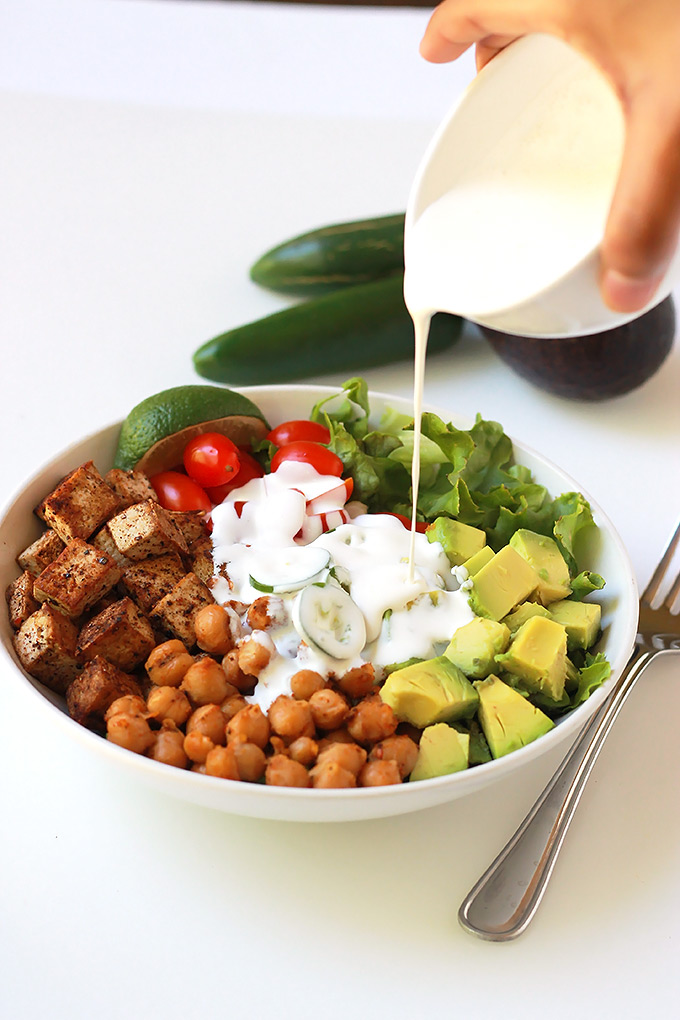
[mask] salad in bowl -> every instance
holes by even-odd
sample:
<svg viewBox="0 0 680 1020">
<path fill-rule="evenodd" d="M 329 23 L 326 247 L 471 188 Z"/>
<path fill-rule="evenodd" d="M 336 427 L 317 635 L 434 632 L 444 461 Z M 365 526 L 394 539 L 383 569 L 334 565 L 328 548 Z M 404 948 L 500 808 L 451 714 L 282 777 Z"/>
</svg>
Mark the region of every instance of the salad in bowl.
<svg viewBox="0 0 680 1020">
<path fill-rule="evenodd" d="M 410 473 L 415 437 L 408 402 L 368 392 L 362 379 L 352 379 L 340 391 L 310 386 L 253 388 L 238 394 L 216 387 L 179 387 L 138 404 L 125 421 L 78 444 L 34 478 L 10 506 L 1 525 L 8 612 L 2 641 L 28 686 L 67 728 L 100 755 L 173 794 L 236 813 L 300 820 L 346 820 L 417 810 L 475 790 L 574 734 L 600 702 L 630 653 L 635 629 L 635 589 L 627 557 L 609 522 L 564 474 L 530 451 L 515 448 L 499 424 L 479 417 L 472 425 L 427 411 L 420 436 L 421 480 L 413 509 Z"/>
</svg>

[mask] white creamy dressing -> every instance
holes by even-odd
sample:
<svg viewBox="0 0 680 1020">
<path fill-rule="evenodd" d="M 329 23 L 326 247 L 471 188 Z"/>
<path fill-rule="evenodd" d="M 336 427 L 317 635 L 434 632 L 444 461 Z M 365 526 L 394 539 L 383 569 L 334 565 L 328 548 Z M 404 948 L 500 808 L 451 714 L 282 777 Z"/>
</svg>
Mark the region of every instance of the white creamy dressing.
<svg viewBox="0 0 680 1020">
<path fill-rule="evenodd" d="M 340 675 L 364 662 L 372 662 L 379 676 L 381 667 L 413 657 L 426 658 L 441 652 L 457 628 L 474 618 L 467 597 L 440 544 L 429 542 L 425 535 L 409 533 L 399 520 L 389 515 L 359 514 L 350 521 L 305 543 L 301 536 L 311 500 L 338 487 L 338 478 L 320 475 L 307 464 L 284 462 L 275 472 L 231 492 L 223 503 L 212 510 L 213 557 L 216 570 L 213 594 L 220 604 L 233 600 L 249 603 L 263 594 L 251 581 L 282 576 L 300 577 L 300 589 L 306 583 L 342 583 L 363 615 L 366 627 L 366 642 L 359 655 L 343 661 L 332 657 L 302 639 L 293 622 L 293 606 L 298 591 L 279 591 L 269 595 L 274 622 L 265 632 L 256 631 L 251 635 L 268 647 L 272 641 L 277 653 L 259 676 L 252 700 L 265 710 L 279 694 L 290 693 L 290 678 L 300 669 L 313 669 L 324 675 Z M 328 566 L 318 572 L 318 564 L 325 560 Z M 414 557 L 409 560 L 411 543 Z"/>
</svg>

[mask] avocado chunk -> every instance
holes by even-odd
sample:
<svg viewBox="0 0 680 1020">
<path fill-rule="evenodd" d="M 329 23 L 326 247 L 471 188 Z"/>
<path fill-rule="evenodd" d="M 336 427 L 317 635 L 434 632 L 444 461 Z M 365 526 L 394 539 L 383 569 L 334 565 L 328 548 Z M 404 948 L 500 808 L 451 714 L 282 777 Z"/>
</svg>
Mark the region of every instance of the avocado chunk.
<svg viewBox="0 0 680 1020">
<path fill-rule="evenodd" d="M 467 570 L 469 578 L 475 574 L 493 558 L 494 554 L 492 549 L 488 546 L 484 546 L 482 549 L 463 562 L 462 566 Z"/>
<path fill-rule="evenodd" d="M 520 529 L 509 539 L 509 545 L 533 567 L 540 579 L 536 592 L 539 602 L 545 606 L 554 601 L 566 598 L 571 592 L 571 580 L 568 566 L 557 544 L 552 538 L 538 534 L 527 529 Z"/>
<path fill-rule="evenodd" d="M 439 517 L 426 528 L 426 536 L 430 542 L 438 541 L 442 546 L 452 566 L 458 566 L 478 552 L 486 545 L 486 535 L 484 531 L 466 524 L 444 517 Z"/>
<path fill-rule="evenodd" d="M 554 723 L 548 716 L 533 705 L 519 693 L 506 684 L 495 675 L 491 675 L 486 680 L 476 681 L 474 685 L 479 696 L 479 704 L 478 717 L 493 757 L 498 758 L 527 745 L 553 728 Z"/>
<path fill-rule="evenodd" d="M 537 588 L 539 581 L 538 575 L 530 564 L 510 546 L 505 546 L 484 566 L 474 576 L 469 598 L 469 604 L 476 615 L 499 621 L 504 617 L 516 606 L 527 599 Z"/>
<path fill-rule="evenodd" d="M 480 617 L 476 618 L 456 630 L 444 654 L 469 677 L 480 679 L 494 671 L 495 656 L 505 651 L 510 641 L 510 632 L 506 624 Z"/>
<path fill-rule="evenodd" d="M 496 663 L 508 672 L 519 678 L 528 690 L 542 693 L 557 702 L 562 698 L 567 674 L 567 637 L 565 628 L 552 620 L 537 616 L 533 616 L 520 627 L 506 652 L 496 656 Z"/>
<path fill-rule="evenodd" d="M 514 636 L 518 629 L 529 619 L 534 616 L 541 616 L 545 618 L 551 618 L 550 612 L 538 603 L 530 602 L 526 602 L 517 607 L 514 611 L 504 618 L 502 622 L 508 627 L 512 636 Z"/>
<path fill-rule="evenodd" d="M 576 648 L 587 650 L 594 643 L 600 629 L 601 613 L 601 606 L 596 603 L 588 603 L 564 600 L 552 603 L 549 607 L 550 616 L 556 622 L 565 627 L 567 634 L 567 646 L 570 651 Z"/>
<path fill-rule="evenodd" d="M 440 722 L 446 722 L 472 716 L 477 708 L 478 698 L 473 686 L 461 670 L 444 655 L 411 665 L 390 674 L 380 690 L 381 699 L 392 708 L 397 718 L 421 728 Z"/>
<path fill-rule="evenodd" d="M 444 723 L 438 723 L 425 728 L 420 739 L 418 756 L 410 777 L 410 781 L 422 780 L 450 774 L 468 768 L 470 736 L 466 733 L 461 733 Z"/>
</svg>

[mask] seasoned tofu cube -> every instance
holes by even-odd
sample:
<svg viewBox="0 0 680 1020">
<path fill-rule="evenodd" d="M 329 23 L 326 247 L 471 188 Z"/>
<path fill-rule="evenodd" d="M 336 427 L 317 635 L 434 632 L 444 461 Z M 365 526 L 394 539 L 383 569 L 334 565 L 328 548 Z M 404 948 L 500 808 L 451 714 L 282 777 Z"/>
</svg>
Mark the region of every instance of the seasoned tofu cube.
<svg viewBox="0 0 680 1020">
<path fill-rule="evenodd" d="M 105 523 L 99 531 L 91 538 L 90 542 L 94 547 L 110 556 L 120 567 L 124 569 L 128 567 L 132 561 L 120 553 L 110 531 L 109 524 Z"/>
<path fill-rule="evenodd" d="M 215 601 L 209 589 L 194 573 L 187 573 L 154 607 L 150 615 L 152 624 L 180 639 L 189 649 L 196 643 L 194 624 L 195 615 L 202 606 L 215 603 Z"/>
<path fill-rule="evenodd" d="M 60 554 L 64 547 L 64 543 L 54 530 L 48 529 L 36 540 L 17 556 L 17 563 L 23 570 L 27 570 L 36 576 Z"/>
<path fill-rule="evenodd" d="M 141 560 L 151 556 L 156 556 L 171 552 L 187 555 L 188 547 L 183 535 L 166 510 L 152 500 L 148 500 L 132 506 L 118 514 L 109 521 L 109 530 L 120 553 L 132 560 Z"/>
<path fill-rule="evenodd" d="M 147 614 L 185 575 L 186 570 L 179 555 L 174 552 L 161 556 L 148 558 L 138 563 L 131 563 L 124 572 L 119 586 Z"/>
<path fill-rule="evenodd" d="M 49 605 L 43 605 L 24 622 L 15 636 L 14 645 L 18 658 L 26 671 L 58 694 L 64 694 L 80 668 L 76 658 L 77 628 L 69 619 Z"/>
<path fill-rule="evenodd" d="M 167 511 L 171 519 L 176 523 L 183 535 L 188 546 L 198 539 L 208 535 L 205 512 L 200 510 L 194 511 Z"/>
<path fill-rule="evenodd" d="M 104 478 L 107 483 L 119 497 L 121 509 L 150 499 L 157 501 L 156 493 L 147 476 L 142 472 L 131 470 L 125 470 L 114 468 L 107 472 Z"/>
<path fill-rule="evenodd" d="M 40 573 L 34 584 L 34 595 L 38 600 L 49 603 L 70 618 L 77 618 L 115 586 L 120 579 L 122 571 L 109 556 L 80 539 L 75 539 L 68 543 L 60 555 Z"/>
<path fill-rule="evenodd" d="M 100 655 L 123 671 L 131 671 L 147 658 L 156 644 L 154 634 L 149 621 L 130 598 L 125 597 L 104 609 L 89 621 L 80 631 L 77 648 L 77 655 L 80 661 L 87 661 Z"/>
<path fill-rule="evenodd" d="M 141 695 L 140 687 L 135 679 L 101 656 L 96 656 L 86 664 L 81 673 L 71 682 L 66 693 L 67 708 L 71 717 L 79 723 L 103 731 L 104 727 L 104 714 L 115 700 L 126 695 Z"/>
<path fill-rule="evenodd" d="M 33 589 L 35 577 L 26 569 L 18 578 L 6 588 L 6 598 L 8 606 L 8 614 L 12 626 L 16 631 L 35 612 L 40 608 L 40 603 L 34 598 Z"/>
<path fill-rule="evenodd" d="M 88 461 L 66 476 L 56 489 L 45 498 L 37 509 L 37 513 L 57 534 L 66 543 L 76 538 L 87 539 L 110 517 L 117 511 L 120 505 L 119 497 L 104 480 L 92 461 Z"/>
<path fill-rule="evenodd" d="M 214 572 L 214 566 L 212 554 L 212 542 L 209 535 L 205 534 L 190 544 L 189 552 L 190 564 L 192 570 L 209 588 L 212 584 Z"/>
</svg>

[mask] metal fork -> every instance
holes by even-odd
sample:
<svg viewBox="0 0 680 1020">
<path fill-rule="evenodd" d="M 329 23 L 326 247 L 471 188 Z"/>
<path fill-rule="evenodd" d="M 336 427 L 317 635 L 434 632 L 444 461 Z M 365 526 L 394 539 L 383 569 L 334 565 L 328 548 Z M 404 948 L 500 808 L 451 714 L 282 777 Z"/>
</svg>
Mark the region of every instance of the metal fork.
<svg viewBox="0 0 680 1020">
<path fill-rule="evenodd" d="M 680 573 L 675 579 L 661 605 L 654 609 L 680 540 L 680 522 L 640 601 L 639 626 L 635 650 L 604 705 L 581 732 L 543 792 L 507 844 L 462 902 L 458 916 L 463 929 L 483 939 L 494 941 L 509 941 L 524 932 L 535 914 L 553 870 L 558 855 L 586 783 L 601 749 L 626 699 L 651 659 L 661 653 L 680 649 L 680 614 L 671 612 L 680 594 Z"/>
</svg>

